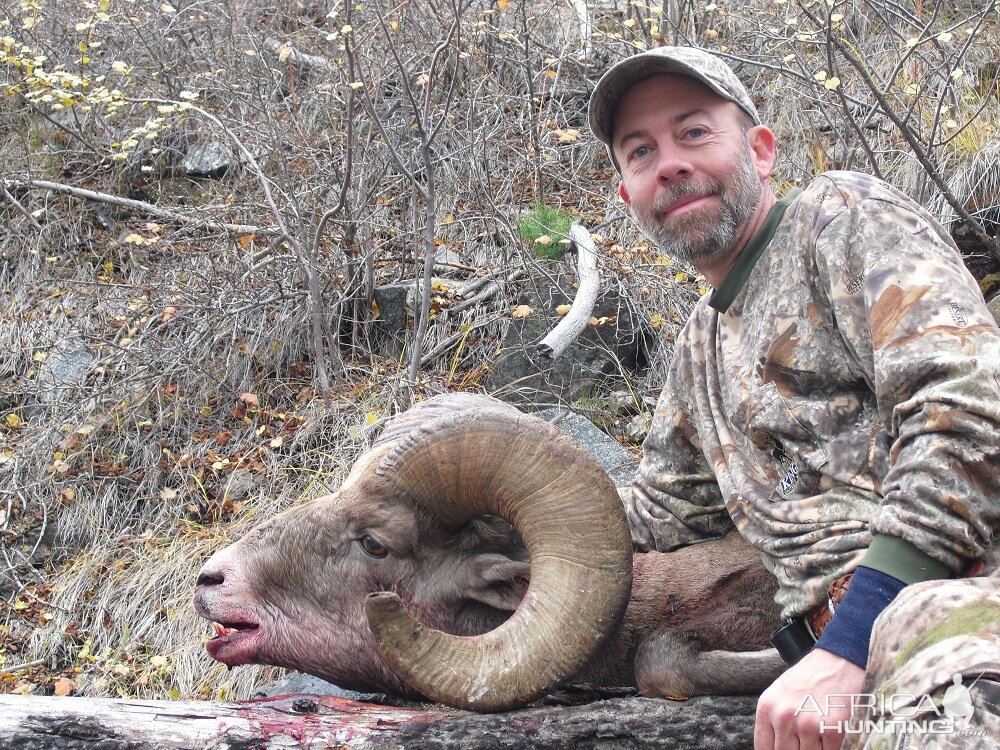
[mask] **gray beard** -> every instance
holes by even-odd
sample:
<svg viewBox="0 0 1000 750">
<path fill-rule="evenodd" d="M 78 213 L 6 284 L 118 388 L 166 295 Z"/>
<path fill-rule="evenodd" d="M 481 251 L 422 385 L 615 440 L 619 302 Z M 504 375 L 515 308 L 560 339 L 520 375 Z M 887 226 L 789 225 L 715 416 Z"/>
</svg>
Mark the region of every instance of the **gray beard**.
<svg viewBox="0 0 1000 750">
<path fill-rule="evenodd" d="M 660 253 L 672 259 L 696 265 L 703 262 L 719 259 L 728 254 L 759 203 L 763 190 L 761 181 L 754 168 L 747 145 L 736 173 L 728 186 L 715 179 L 708 179 L 695 183 L 683 183 L 665 193 L 655 200 L 649 214 L 634 213 L 634 218 L 641 231 L 654 245 Z M 702 210 L 673 219 L 659 220 L 657 215 L 676 200 L 691 195 L 699 195 L 708 192 L 717 195 L 721 201 L 718 215 Z"/>
</svg>

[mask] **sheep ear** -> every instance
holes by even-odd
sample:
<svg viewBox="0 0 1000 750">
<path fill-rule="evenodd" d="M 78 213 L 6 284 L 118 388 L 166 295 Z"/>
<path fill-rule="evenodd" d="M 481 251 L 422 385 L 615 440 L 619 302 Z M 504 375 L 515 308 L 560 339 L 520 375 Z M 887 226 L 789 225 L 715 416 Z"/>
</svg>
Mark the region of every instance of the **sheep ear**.
<svg viewBox="0 0 1000 750">
<path fill-rule="evenodd" d="M 530 562 L 514 560 L 502 554 L 493 552 L 479 554 L 462 562 L 462 572 L 461 593 L 463 597 L 500 610 L 514 611 L 526 592 L 530 576 Z"/>
</svg>

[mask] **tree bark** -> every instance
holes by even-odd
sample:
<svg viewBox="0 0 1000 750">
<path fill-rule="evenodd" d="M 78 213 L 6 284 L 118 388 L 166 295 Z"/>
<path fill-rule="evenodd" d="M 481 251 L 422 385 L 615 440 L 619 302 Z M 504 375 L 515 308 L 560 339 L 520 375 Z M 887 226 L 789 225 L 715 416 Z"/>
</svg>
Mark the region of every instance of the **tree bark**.
<svg viewBox="0 0 1000 750">
<path fill-rule="evenodd" d="M 697 698 L 684 702 L 629 697 L 571 706 L 543 706 L 496 714 L 478 714 L 436 706 L 400 708 L 363 703 L 330 696 L 287 695 L 255 701 L 233 702 L 168 701 L 0 695 L 0 750 L 296 750 L 351 747 L 364 750 L 466 748 L 501 750 L 529 747 L 545 750 L 558 748 L 619 750 L 673 747 L 689 750 L 736 750 L 752 748 L 752 731 L 756 699 L 751 697 Z"/>
</svg>

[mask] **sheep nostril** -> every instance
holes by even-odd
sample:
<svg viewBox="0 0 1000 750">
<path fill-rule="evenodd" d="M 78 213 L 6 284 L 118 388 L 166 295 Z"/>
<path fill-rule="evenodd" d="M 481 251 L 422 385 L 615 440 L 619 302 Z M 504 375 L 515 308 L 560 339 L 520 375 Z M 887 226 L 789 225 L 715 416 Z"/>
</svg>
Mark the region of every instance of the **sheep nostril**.
<svg viewBox="0 0 1000 750">
<path fill-rule="evenodd" d="M 209 586 L 219 585 L 223 583 L 225 579 L 224 575 L 220 573 L 200 573 L 196 582 L 196 586 L 204 585 Z"/>
</svg>

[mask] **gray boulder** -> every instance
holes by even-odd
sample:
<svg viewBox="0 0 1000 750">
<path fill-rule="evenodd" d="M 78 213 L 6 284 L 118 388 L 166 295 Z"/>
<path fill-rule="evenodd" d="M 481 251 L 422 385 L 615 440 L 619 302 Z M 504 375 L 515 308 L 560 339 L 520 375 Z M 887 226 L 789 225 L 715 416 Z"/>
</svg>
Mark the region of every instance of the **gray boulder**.
<svg viewBox="0 0 1000 750">
<path fill-rule="evenodd" d="M 604 292 L 593 311 L 593 318 L 607 319 L 602 325 L 589 325 L 561 356 L 553 361 L 542 357 L 534 351 L 537 344 L 561 320 L 556 310 L 560 305 L 571 304 L 572 287 L 567 278 L 566 283 L 536 287 L 523 293 L 514 304 L 530 306 L 534 312 L 526 318 L 513 320 L 501 345 L 501 354 L 486 382 L 487 391 L 498 398 L 528 410 L 555 403 L 568 403 L 599 390 L 611 390 L 623 373 L 634 373 L 646 366 L 653 338 L 625 300 L 613 291 Z"/>
</svg>

